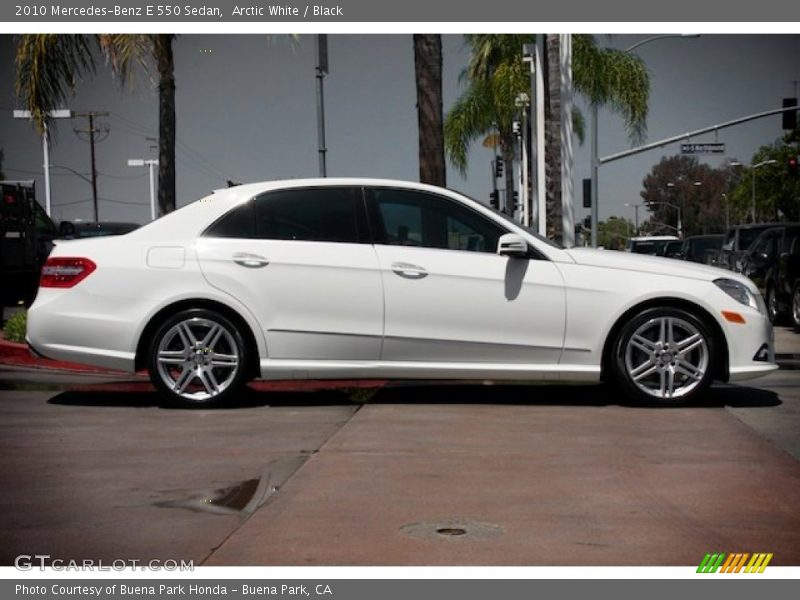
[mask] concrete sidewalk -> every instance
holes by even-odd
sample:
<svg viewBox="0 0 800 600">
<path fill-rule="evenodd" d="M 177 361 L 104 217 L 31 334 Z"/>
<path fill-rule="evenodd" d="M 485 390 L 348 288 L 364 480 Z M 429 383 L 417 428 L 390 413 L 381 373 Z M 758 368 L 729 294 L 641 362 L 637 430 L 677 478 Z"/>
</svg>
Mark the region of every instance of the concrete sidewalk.
<svg viewBox="0 0 800 600">
<path fill-rule="evenodd" d="M 710 551 L 774 552 L 773 564 L 800 564 L 800 464 L 764 440 L 722 408 L 694 408 L 657 411 L 615 406 L 595 406 L 447 404 L 380 404 L 364 406 L 285 486 L 270 505 L 257 512 L 206 561 L 212 565 L 695 565 Z"/>
</svg>

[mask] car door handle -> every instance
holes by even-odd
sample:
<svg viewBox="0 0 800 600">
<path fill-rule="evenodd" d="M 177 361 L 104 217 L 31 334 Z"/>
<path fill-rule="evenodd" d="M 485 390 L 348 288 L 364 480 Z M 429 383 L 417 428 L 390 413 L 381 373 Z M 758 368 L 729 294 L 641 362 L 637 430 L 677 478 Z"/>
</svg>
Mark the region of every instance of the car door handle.
<svg viewBox="0 0 800 600">
<path fill-rule="evenodd" d="M 238 265 L 249 268 L 260 268 L 269 265 L 269 260 L 262 256 L 256 254 L 246 253 L 235 253 L 233 256 L 233 261 Z"/>
<path fill-rule="evenodd" d="M 409 263 L 401 262 L 396 262 L 391 264 L 391 270 L 396 274 L 402 277 L 410 279 L 421 279 L 427 276 L 428 272 L 423 267 Z"/>
</svg>

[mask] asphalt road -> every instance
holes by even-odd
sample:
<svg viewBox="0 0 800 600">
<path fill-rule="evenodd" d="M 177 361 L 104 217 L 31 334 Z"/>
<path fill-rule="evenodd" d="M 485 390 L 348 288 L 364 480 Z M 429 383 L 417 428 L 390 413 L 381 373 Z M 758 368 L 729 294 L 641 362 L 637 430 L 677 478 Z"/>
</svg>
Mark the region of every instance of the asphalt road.
<svg viewBox="0 0 800 600">
<path fill-rule="evenodd" d="M 774 552 L 773 564 L 800 565 L 800 372 L 787 357 L 786 368 L 749 386 L 715 386 L 702 406 L 665 410 L 621 406 L 613 390 L 598 387 L 512 386 L 409 386 L 357 392 L 248 393 L 236 408 L 192 412 L 163 408 L 154 392 L 122 390 L 114 379 L 0 368 L 0 564 L 11 565 L 18 554 L 47 554 L 60 559 L 182 559 L 210 565 L 455 565 L 478 564 L 535 565 L 692 565 L 708 551 Z"/>
</svg>

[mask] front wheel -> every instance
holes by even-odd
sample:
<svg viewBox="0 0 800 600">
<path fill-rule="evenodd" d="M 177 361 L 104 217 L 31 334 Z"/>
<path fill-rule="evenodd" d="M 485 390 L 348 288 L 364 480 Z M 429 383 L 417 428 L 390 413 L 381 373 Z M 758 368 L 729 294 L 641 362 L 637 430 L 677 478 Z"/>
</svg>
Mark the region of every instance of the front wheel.
<svg viewBox="0 0 800 600">
<path fill-rule="evenodd" d="M 205 309 L 189 309 L 173 315 L 158 328 L 151 341 L 148 352 L 148 370 L 151 381 L 163 397 L 172 404 L 184 407 L 207 407 L 224 403 L 241 391 L 247 380 L 247 347 L 236 325 L 220 313 Z"/>
<path fill-rule="evenodd" d="M 703 321 L 691 313 L 680 309 L 663 307 L 646 309 L 631 318 L 620 331 L 613 346 L 612 367 L 616 380 L 626 395 L 639 404 L 662 406 L 676 406 L 690 402 L 704 392 L 712 382 L 716 348 L 714 338 Z"/>
</svg>

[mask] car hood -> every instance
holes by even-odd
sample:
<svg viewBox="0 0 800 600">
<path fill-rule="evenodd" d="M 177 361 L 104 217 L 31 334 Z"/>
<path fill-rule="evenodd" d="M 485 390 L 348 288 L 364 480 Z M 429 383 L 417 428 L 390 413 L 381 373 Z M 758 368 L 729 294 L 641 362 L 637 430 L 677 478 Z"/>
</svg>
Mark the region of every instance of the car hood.
<svg viewBox="0 0 800 600">
<path fill-rule="evenodd" d="M 577 264 L 599 267 L 650 273 L 656 273 L 671 276 L 709 281 L 721 278 L 726 278 L 739 281 L 755 289 L 751 281 L 745 277 L 727 270 L 682 260 L 618 251 L 576 247 L 565 250 Z"/>
</svg>

